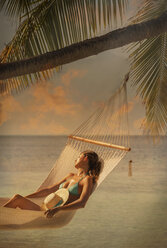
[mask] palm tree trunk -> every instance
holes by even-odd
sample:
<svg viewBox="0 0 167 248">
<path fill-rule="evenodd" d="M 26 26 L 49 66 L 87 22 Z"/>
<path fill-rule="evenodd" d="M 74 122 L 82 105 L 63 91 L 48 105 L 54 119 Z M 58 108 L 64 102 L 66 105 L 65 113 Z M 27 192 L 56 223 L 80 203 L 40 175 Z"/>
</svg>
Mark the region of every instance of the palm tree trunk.
<svg viewBox="0 0 167 248">
<path fill-rule="evenodd" d="M 102 52 L 107 50 L 121 47 L 130 43 L 140 41 L 160 34 L 167 31 L 167 12 L 166 12 L 158 18 L 145 22 L 137 24 L 131 25 L 127 27 L 115 30 L 106 34 L 102 36 L 83 41 L 58 50 L 50 52 L 31 58 L 20 61 L 9 63 L 0 64 L 0 80 L 8 79 L 14 77 L 32 73 L 42 71 L 73 62 Z"/>
</svg>

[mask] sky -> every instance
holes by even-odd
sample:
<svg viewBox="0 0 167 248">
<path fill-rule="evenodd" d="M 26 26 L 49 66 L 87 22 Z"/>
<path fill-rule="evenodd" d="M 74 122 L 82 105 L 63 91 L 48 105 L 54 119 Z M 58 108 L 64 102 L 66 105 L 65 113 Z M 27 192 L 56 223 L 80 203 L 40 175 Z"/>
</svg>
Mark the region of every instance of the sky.
<svg viewBox="0 0 167 248">
<path fill-rule="evenodd" d="M 128 54 L 121 48 L 111 50 L 63 66 L 60 72 L 55 72 L 53 77 L 49 80 L 32 86 L 18 95 L 2 97 L 0 99 L 0 135 L 67 135 L 71 133 L 99 107 L 99 105 L 109 98 L 116 90 L 120 86 L 125 74 L 129 71 L 129 63 Z M 130 134 L 137 135 L 142 133 L 140 126 L 144 116 L 144 109 L 138 96 L 137 98 L 135 92 L 129 84 L 128 91 L 128 99 L 130 107 L 129 113 L 130 125 Z M 1 13 L 0 32 L 2 34 L 0 38 L 0 51 L 12 38 L 16 29 L 16 25 L 11 23 L 13 22 Z"/>
</svg>

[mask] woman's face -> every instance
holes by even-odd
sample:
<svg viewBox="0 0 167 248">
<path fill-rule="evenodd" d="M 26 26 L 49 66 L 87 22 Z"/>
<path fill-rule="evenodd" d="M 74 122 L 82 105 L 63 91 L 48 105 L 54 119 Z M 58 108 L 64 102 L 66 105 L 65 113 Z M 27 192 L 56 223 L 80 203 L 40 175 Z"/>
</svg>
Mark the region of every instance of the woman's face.
<svg viewBox="0 0 167 248">
<path fill-rule="evenodd" d="M 77 159 L 75 161 L 75 168 L 78 168 L 76 169 L 80 168 L 87 169 L 88 167 L 88 160 L 87 156 L 85 156 L 82 152 Z"/>
</svg>

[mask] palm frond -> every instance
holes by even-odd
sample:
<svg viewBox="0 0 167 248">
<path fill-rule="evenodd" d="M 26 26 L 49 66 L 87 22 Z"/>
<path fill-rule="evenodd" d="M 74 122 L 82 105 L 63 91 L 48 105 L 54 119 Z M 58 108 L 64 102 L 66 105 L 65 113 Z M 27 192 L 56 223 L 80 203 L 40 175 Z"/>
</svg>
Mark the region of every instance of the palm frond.
<svg viewBox="0 0 167 248">
<path fill-rule="evenodd" d="M 39 55 L 51 51 L 56 50 L 81 41 L 97 36 L 100 32 L 104 32 L 105 28 L 111 27 L 117 23 L 122 21 L 123 15 L 127 8 L 129 0 L 75 0 L 45 0 L 41 1 L 31 1 L 31 10 L 29 7 L 29 16 L 22 18 L 22 21 L 12 41 L 5 47 L 0 56 L 0 62 L 2 63 L 15 61 Z M 48 72 L 38 73 L 31 75 L 23 76 L 1 82 L 2 85 L 6 85 L 6 87 L 2 86 L 1 88 L 6 90 L 10 93 L 16 84 L 18 89 L 23 87 L 27 87 L 32 83 L 41 80 L 43 76 L 45 79 L 51 76 L 54 70 Z M 14 16 L 14 11 L 11 10 Z M 13 2 L 8 0 L 7 2 Z M 61 68 L 57 68 L 58 71 Z"/>
<path fill-rule="evenodd" d="M 145 134 L 155 136 L 153 137 L 166 134 L 167 128 L 167 98 L 164 96 L 167 92 L 167 32 L 158 36 L 133 44 L 128 48 L 131 52 L 130 56 L 131 62 L 131 77 L 133 82 L 133 86 L 137 86 L 137 93 L 142 99 L 145 106 L 146 116 L 142 126 Z M 156 1 L 146 1 L 142 9 L 138 13 L 138 14 L 133 22 L 139 22 L 149 20 L 158 16 L 164 12 L 167 8 L 167 4 L 165 0 L 161 1 L 162 2 Z"/>
<path fill-rule="evenodd" d="M 16 18 L 20 20 L 22 16 L 28 16 L 31 11 L 34 7 L 34 5 L 38 4 L 43 0 L 1 0 L 0 3 L 0 11 L 2 11 L 3 10 L 6 15 L 12 18 Z"/>
</svg>

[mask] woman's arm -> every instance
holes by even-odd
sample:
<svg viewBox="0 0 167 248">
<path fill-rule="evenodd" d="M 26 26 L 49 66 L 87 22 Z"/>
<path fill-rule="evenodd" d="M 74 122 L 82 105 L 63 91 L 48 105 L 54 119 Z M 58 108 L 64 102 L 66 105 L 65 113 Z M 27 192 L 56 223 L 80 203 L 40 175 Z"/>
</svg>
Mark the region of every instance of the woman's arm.
<svg viewBox="0 0 167 248">
<path fill-rule="evenodd" d="M 47 188 L 45 188 L 41 190 L 37 191 L 34 193 L 30 194 L 24 197 L 29 198 L 34 198 L 43 197 L 48 195 L 53 192 L 57 190 L 58 186 L 58 184 L 55 184 L 51 189 Z M 56 189 L 54 191 L 50 190 L 52 189 Z"/>
<path fill-rule="evenodd" d="M 62 183 L 67 180 L 69 180 L 67 179 L 75 174 L 71 173 L 68 175 L 56 184 L 47 188 L 45 188 L 41 190 L 37 191 L 34 193 L 27 195 L 26 198 L 34 198 L 43 197 L 48 195 L 58 190 L 59 187 L 61 183 Z"/>
<path fill-rule="evenodd" d="M 92 192 L 93 186 L 92 178 L 90 177 L 84 179 L 85 181 L 83 187 L 82 192 L 79 199 L 68 204 L 60 207 L 57 207 L 53 209 L 47 210 L 45 213 L 48 218 L 51 217 L 57 212 L 61 210 L 73 210 L 81 208 L 84 208 L 86 204 L 86 203 L 90 196 Z"/>
</svg>

